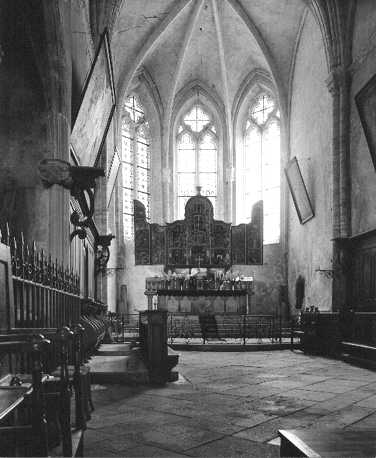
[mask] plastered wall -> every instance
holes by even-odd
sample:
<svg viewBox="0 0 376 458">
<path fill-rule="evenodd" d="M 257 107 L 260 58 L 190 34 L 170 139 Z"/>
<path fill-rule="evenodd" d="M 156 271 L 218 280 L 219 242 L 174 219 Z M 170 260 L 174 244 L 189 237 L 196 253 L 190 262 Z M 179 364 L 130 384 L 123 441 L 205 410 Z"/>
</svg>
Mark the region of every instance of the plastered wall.
<svg viewBox="0 0 376 458">
<path fill-rule="evenodd" d="M 352 189 L 351 198 L 352 226 L 352 234 L 355 235 L 376 228 L 376 176 L 374 167 L 372 163 L 370 153 L 361 124 L 354 98 L 359 91 L 376 72 L 376 15 L 375 2 L 371 0 L 365 0 L 358 2 L 354 20 L 353 51 L 351 100 L 351 135 L 350 152 Z"/>
<path fill-rule="evenodd" d="M 233 272 L 240 272 L 246 276 L 252 276 L 254 279 L 254 294 L 251 298 L 250 311 L 253 314 L 274 314 L 279 312 L 280 302 L 280 286 L 286 284 L 284 262 L 281 244 L 272 244 L 268 245 L 264 245 L 264 254 L 263 252 L 264 261 L 262 266 L 243 266 L 233 265 Z M 281 313 L 287 318 L 287 310 L 285 305 Z"/>
<path fill-rule="evenodd" d="M 312 15 L 307 13 L 296 55 L 292 86 L 290 125 L 290 149 L 291 157 L 297 157 L 306 186 L 313 205 L 315 217 L 303 225 L 299 221 L 291 196 L 289 198 L 288 241 L 289 245 L 288 264 L 289 299 L 293 311 L 295 304 L 295 283 L 298 276 L 302 275 L 305 279 L 305 295 L 304 306 L 316 305 L 322 310 L 331 310 L 331 281 L 329 274 L 317 270 L 330 270 L 332 266 L 332 189 L 332 99 L 325 82 L 328 76 L 323 43 L 320 31 Z"/>
</svg>

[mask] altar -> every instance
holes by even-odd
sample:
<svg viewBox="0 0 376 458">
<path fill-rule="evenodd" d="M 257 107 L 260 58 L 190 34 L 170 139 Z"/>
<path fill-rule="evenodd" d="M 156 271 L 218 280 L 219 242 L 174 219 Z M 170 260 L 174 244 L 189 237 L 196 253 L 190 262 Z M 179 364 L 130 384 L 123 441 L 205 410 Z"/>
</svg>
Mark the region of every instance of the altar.
<svg viewBox="0 0 376 458">
<path fill-rule="evenodd" d="M 157 293 L 157 308 L 160 310 L 165 310 L 171 313 L 177 312 L 191 314 L 202 314 L 206 313 L 215 314 L 229 313 L 246 314 L 248 302 L 248 290 L 240 290 L 233 291 L 225 290 L 221 291 L 213 290 L 189 290 L 183 291 L 159 290 Z"/>
<path fill-rule="evenodd" d="M 152 277 L 146 278 L 145 290 L 145 294 L 148 298 L 148 308 L 152 309 L 165 310 L 171 313 L 201 314 L 205 313 L 216 314 L 225 314 L 229 313 L 244 314 L 249 313 L 253 291 L 253 278 L 236 277 L 235 279 L 227 280 L 224 274 L 222 277 L 219 273 L 216 278 L 204 276 L 193 276 L 189 273 L 185 275 L 173 273 L 164 277 Z"/>
<path fill-rule="evenodd" d="M 232 270 L 232 265 L 259 265 L 263 263 L 263 205 L 261 200 L 253 206 L 251 221 L 247 224 L 232 225 L 223 221 L 215 220 L 213 214 L 213 205 L 207 197 L 202 196 L 198 187 L 196 196 L 190 198 L 185 205 L 185 220 L 178 220 L 163 226 L 146 222 L 145 208 L 141 202 L 134 200 L 135 254 L 135 265 L 165 264 L 165 273 L 158 277 L 150 277 L 146 279 L 145 294 L 148 298 L 148 309 L 166 310 L 171 313 L 177 313 L 197 315 L 210 314 L 247 314 L 250 310 L 250 300 L 253 293 L 253 276 L 244 277 L 241 272 Z"/>
</svg>

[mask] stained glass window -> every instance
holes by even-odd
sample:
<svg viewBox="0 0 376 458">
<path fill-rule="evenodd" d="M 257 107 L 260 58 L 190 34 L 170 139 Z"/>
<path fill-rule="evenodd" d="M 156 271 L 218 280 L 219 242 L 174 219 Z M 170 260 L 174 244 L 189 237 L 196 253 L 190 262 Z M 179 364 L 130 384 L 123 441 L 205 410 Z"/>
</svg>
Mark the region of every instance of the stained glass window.
<svg viewBox="0 0 376 458">
<path fill-rule="evenodd" d="M 217 193 L 217 167 L 218 145 L 217 130 L 210 115 L 207 112 L 200 104 L 196 104 L 182 116 L 181 122 L 178 127 L 176 160 L 177 180 L 177 205 L 178 219 L 183 219 L 185 206 L 188 199 L 196 194 L 196 187 L 201 186 L 201 194 L 210 198 L 212 202 L 215 212 L 215 208 Z"/>
<path fill-rule="evenodd" d="M 269 94 L 261 93 L 254 100 L 249 109 L 245 123 L 243 143 L 244 149 L 237 157 L 238 168 L 237 173 L 238 178 L 237 207 L 237 223 L 248 223 L 251 219 L 252 206 L 259 200 L 263 200 L 264 210 L 264 244 L 278 243 L 280 239 L 280 128 L 279 111 L 274 100 Z"/>
<path fill-rule="evenodd" d="M 133 235 L 133 200 L 136 199 L 142 202 L 145 206 L 147 219 L 150 220 L 150 156 L 149 133 L 149 127 L 145 117 L 144 109 L 135 96 L 131 96 L 126 101 L 124 107 L 122 130 L 122 163 L 123 185 L 123 216 L 125 237 L 130 239 Z"/>
</svg>

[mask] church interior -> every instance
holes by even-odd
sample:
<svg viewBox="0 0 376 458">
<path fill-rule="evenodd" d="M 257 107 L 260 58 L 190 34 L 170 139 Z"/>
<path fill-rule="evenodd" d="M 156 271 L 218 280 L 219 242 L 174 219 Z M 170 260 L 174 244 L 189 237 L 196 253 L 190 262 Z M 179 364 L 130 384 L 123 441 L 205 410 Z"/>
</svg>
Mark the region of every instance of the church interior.
<svg viewBox="0 0 376 458">
<path fill-rule="evenodd" d="M 376 204 L 372 197 L 376 182 L 376 2 L 370 0 L 0 0 L 0 455 L 14 456 L 376 456 Z"/>
</svg>

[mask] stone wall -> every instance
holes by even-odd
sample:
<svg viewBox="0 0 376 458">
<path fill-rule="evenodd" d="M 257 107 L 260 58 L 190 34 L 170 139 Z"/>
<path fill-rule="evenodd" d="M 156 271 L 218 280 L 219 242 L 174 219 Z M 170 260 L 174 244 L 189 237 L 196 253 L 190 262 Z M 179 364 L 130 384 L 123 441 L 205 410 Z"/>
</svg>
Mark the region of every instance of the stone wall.
<svg viewBox="0 0 376 458">
<path fill-rule="evenodd" d="M 351 196 L 352 214 L 352 236 L 376 228 L 376 177 L 369 150 L 361 124 L 354 98 L 359 91 L 376 72 L 376 12 L 374 0 L 364 0 L 358 3 L 354 21 L 353 48 L 352 80 L 351 101 L 351 140 L 350 149 L 352 192 Z"/>
<path fill-rule="evenodd" d="M 293 311 L 295 303 L 295 283 L 299 274 L 305 278 L 305 305 L 316 305 L 322 310 L 331 310 L 331 282 L 330 273 L 318 272 L 318 270 L 330 270 L 332 266 L 332 166 L 332 99 L 325 82 L 328 75 L 323 42 L 319 27 L 309 12 L 306 17 L 296 55 L 292 86 L 290 122 L 290 158 L 297 157 L 315 214 L 314 218 L 302 225 L 299 221 L 291 196 L 289 200 L 288 239 L 289 249 L 288 266 L 289 300 Z"/>
<path fill-rule="evenodd" d="M 271 244 L 269 245 L 264 245 L 264 261 L 262 266 L 255 266 L 233 265 L 233 271 L 242 273 L 246 276 L 252 276 L 254 279 L 254 294 L 251 298 L 250 311 L 253 314 L 274 314 L 279 311 L 280 301 L 280 287 L 286 284 L 285 275 L 284 261 L 281 244 Z M 284 316 L 287 316 L 287 311 L 284 307 L 283 312 Z"/>
</svg>

